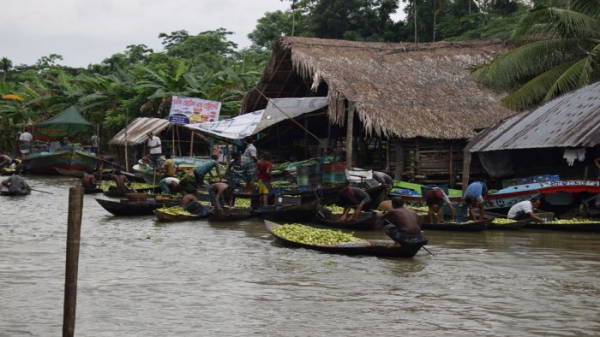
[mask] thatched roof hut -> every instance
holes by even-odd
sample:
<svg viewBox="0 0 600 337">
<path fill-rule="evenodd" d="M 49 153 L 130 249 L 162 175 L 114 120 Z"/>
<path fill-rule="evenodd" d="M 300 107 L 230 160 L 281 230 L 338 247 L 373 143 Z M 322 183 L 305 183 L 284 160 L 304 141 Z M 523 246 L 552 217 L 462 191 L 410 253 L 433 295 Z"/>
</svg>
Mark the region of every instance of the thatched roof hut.
<svg viewBox="0 0 600 337">
<path fill-rule="evenodd" d="M 508 49 L 503 43 L 496 41 L 446 42 L 417 44 L 360 42 L 296 37 L 287 37 L 276 41 L 269 62 L 257 87 L 245 96 L 242 103 L 242 112 L 249 112 L 266 107 L 266 99 L 262 94 L 270 98 L 283 97 L 329 96 L 330 102 L 328 115 L 332 122 L 343 125 L 345 121 L 346 101 L 355 102 L 357 114 L 367 134 L 394 138 L 465 139 L 475 135 L 474 130 L 484 128 L 515 113 L 499 105 L 502 94 L 482 89 L 469 74 L 473 66 L 487 62 L 497 54 Z"/>
</svg>

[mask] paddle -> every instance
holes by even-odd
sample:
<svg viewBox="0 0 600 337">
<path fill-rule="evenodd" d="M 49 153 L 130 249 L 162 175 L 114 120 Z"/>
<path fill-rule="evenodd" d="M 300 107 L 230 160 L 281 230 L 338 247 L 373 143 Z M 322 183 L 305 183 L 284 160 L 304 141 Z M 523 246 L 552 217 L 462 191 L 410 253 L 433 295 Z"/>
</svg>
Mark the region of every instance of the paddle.
<svg viewBox="0 0 600 337">
<path fill-rule="evenodd" d="M 43 193 L 50 194 L 54 194 L 53 192 L 49 192 L 35 189 L 30 188 L 32 189 L 29 190 L 38 192 Z"/>
</svg>

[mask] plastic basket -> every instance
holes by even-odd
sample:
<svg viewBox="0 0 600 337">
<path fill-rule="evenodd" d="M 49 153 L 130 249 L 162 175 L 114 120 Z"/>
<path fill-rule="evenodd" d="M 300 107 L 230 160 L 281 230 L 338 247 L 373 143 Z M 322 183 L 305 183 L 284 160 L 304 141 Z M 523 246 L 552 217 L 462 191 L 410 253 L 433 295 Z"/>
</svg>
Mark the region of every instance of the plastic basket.
<svg viewBox="0 0 600 337">
<path fill-rule="evenodd" d="M 346 182 L 346 176 L 344 172 L 332 172 L 330 173 L 323 173 L 322 178 L 322 182 L 325 183 L 342 183 Z"/>
</svg>

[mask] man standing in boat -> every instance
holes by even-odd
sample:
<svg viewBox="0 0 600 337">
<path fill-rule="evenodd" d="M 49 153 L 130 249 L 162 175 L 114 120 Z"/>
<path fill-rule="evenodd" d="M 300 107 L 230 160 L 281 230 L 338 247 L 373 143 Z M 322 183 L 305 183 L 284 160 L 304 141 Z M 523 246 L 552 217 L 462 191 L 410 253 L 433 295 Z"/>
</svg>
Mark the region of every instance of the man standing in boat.
<svg viewBox="0 0 600 337">
<path fill-rule="evenodd" d="M 209 186 L 208 191 L 211 204 L 216 210 L 221 210 L 225 205 L 225 201 L 224 196 L 230 189 L 229 185 L 221 182 L 217 182 Z"/>
<path fill-rule="evenodd" d="M 428 207 L 428 217 L 429 223 L 434 223 L 434 216 L 437 223 L 443 223 L 443 209 L 442 207 L 444 203 L 448 205 L 451 213 L 451 218 L 453 222 L 456 217 L 455 211 L 451 202 L 448 197 L 441 188 L 436 186 L 426 191 L 425 196 L 426 203 Z"/>
<path fill-rule="evenodd" d="M 250 136 L 246 136 L 243 140 L 246 147 L 242 155 L 242 164 L 244 171 L 244 179 L 246 183 L 246 193 L 250 194 L 254 193 L 254 183 L 258 180 L 257 173 L 257 162 L 258 164 L 257 150 L 253 143 L 253 138 Z"/>
<path fill-rule="evenodd" d="M 152 131 L 151 131 L 147 133 L 148 141 L 147 146 L 148 146 L 151 159 L 154 164 L 155 169 L 158 165 L 158 161 L 162 153 L 161 145 L 161 141 L 159 137 L 155 136 L 154 135 Z"/>
<path fill-rule="evenodd" d="M 26 158 L 30 152 L 32 146 L 33 138 L 32 134 L 28 132 L 29 128 L 30 127 L 26 127 L 26 129 L 19 136 L 19 148 L 21 155 L 21 159 Z"/>
<path fill-rule="evenodd" d="M 385 185 L 386 189 L 389 190 L 393 187 L 394 182 L 393 178 L 389 175 L 383 172 L 377 171 L 373 171 L 373 178 L 378 182 L 383 185 Z"/>
<path fill-rule="evenodd" d="M 339 202 L 345 208 L 340 220 L 346 220 L 349 216 L 350 209 L 355 208 L 355 210 L 351 218 L 353 220 L 358 219 L 363 209 L 371 203 L 371 199 L 368 193 L 359 188 L 353 187 L 349 185 L 342 189 L 339 193 Z"/>
<path fill-rule="evenodd" d="M 164 173 L 166 177 L 175 177 L 176 173 L 176 168 L 174 160 L 172 159 L 170 154 L 168 152 L 165 156 L 166 159 L 162 166 Z"/>
<path fill-rule="evenodd" d="M 514 220 L 521 220 L 525 219 L 530 218 L 538 222 L 544 223 L 545 219 L 539 217 L 532 211 L 539 207 L 541 203 L 541 199 L 535 197 L 527 201 L 528 200 L 522 201 L 512 206 L 509 210 L 507 217 Z"/>
<path fill-rule="evenodd" d="M 484 199 L 487 194 L 487 187 L 485 183 L 480 181 L 475 181 L 468 186 L 463 197 L 464 202 L 468 206 L 469 210 L 469 216 L 471 220 L 483 220 L 485 215 L 484 206 Z M 479 207 L 479 217 L 476 216 L 474 209 L 475 207 Z"/>
<path fill-rule="evenodd" d="M 421 233 L 421 229 L 416 211 L 404 208 L 404 203 L 403 199 L 399 197 L 392 198 L 393 209 L 385 214 L 382 219 L 387 223 L 384 228 L 384 232 L 393 240 L 396 242 L 396 246 L 411 244 L 422 244 L 427 242 L 427 240 Z"/>
<path fill-rule="evenodd" d="M 193 172 L 195 179 L 197 188 L 204 186 L 204 178 L 208 173 L 211 177 L 215 177 L 211 172 L 213 168 L 215 169 L 217 174 L 216 177 L 220 179 L 221 175 L 219 165 L 217 161 L 217 155 L 211 155 L 210 159 L 207 161 L 197 165 Z"/>
</svg>

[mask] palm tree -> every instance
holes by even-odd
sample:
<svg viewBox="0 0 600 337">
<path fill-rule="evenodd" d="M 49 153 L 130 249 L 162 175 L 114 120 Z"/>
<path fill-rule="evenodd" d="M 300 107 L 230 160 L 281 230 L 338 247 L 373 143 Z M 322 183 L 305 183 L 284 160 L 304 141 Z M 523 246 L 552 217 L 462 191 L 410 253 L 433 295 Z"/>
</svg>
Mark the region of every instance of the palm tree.
<svg viewBox="0 0 600 337">
<path fill-rule="evenodd" d="M 3 76 L 2 77 L 2 82 L 5 82 L 6 80 L 6 76 L 8 72 L 12 67 L 13 65 L 11 60 L 5 57 L 4 56 L 1 60 L 0 58 L 0 68 L 2 71 Z"/>
<path fill-rule="evenodd" d="M 523 19 L 513 35 L 513 40 L 518 47 L 500 56 L 489 64 L 474 70 L 474 76 L 482 82 L 498 88 L 513 90 L 502 102 L 510 109 L 521 110 L 599 80 L 600 76 L 600 0 L 570 0 L 557 7 L 542 7 L 531 10 Z M 563 2 L 556 0 L 555 6 Z"/>
</svg>

